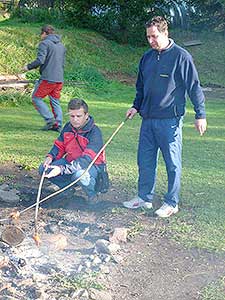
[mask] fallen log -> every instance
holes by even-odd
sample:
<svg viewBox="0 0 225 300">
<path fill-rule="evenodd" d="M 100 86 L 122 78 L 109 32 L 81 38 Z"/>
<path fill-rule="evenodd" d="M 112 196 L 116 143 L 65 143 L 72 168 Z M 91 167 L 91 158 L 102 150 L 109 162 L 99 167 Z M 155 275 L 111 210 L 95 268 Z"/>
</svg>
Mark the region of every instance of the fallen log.
<svg viewBox="0 0 225 300">
<path fill-rule="evenodd" d="M 1 80 L 0 78 L 0 89 L 9 88 L 24 88 L 28 86 L 28 84 L 35 84 L 36 80 Z M 74 80 L 66 80 L 64 83 L 64 85 L 69 86 L 86 87 L 88 87 L 88 84 L 83 82 L 79 82 Z"/>
</svg>

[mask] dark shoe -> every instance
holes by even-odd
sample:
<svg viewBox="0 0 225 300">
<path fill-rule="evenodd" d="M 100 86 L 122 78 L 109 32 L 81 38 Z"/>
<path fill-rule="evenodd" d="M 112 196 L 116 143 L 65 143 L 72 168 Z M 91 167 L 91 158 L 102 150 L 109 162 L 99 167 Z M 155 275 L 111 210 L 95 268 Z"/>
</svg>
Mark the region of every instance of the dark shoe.
<svg viewBox="0 0 225 300">
<path fill-rule="evenodd" d="M 53 128 L 55 123 L 53 122 L 48 122 L 50 123 L 46 123 L 46 125 L 41 129 L 44 131 L 52 130 L 52 128 Z"/>
<path fill-rule="evenodd" d="M 48 130 L 50 130 L 55 131 L 60 133 L 62 129 L 60 126 L 54 125 Z"/>
</svg>

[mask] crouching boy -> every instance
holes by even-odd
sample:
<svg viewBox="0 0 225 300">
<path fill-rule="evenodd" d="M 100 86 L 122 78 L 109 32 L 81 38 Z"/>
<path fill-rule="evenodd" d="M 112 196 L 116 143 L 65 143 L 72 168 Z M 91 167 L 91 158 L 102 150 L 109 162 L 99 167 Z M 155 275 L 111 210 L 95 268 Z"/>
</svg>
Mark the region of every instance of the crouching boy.
<svg viewBox="0 0 225 300">
<path fill-rule="evenodd" d="M 92 161 L 103 146 L 103 140 L 101 130 L 95 125 L 93 117 L 89 115 L 87 103 L 81 99 L 72 99 L 68 104 L 68 113 L 70 120 L 65 125 L 59 136 L 55 141 L 53 146 L 43 163 L 39 169 L 41 175 L 46 167 L 47 169 L 45 176 L 53 183 L 62 188 L 79 178 Z M 103 171 L 106 165 L 104 150 L 99 156 L 88 172 L 85 173 L 78 182 L 87 195 L 89 200 L 92 200 L 96 194 L 96 181 L 99 173 Z"/>
</svg>

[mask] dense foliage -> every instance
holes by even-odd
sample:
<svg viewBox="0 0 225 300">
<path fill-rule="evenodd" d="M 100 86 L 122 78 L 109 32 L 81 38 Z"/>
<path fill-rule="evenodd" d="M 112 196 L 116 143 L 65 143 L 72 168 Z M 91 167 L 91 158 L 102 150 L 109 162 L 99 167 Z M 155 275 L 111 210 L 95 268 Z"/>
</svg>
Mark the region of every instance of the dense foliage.
<svg viewBox="0 0 225 300">
<path fill-rule="evenodd" d="M 218 32 L 225 32 L 225 0 L 187 0 L 189 1 L 185 1 L 189 4 L 189 6 L 194 8 L 190 13 L 190 17 L 191 25 L 196 29 L 206 29 L 210 30 L 212 29 Z"/>
<path fill-rule="evenodd" d="M 108 1 L 102 0 L 91 0 L 87 1 L 81 0 L 65 0 L 61 1 L 57 0 L 53 1 L 47 0 L 20 0 L 17 7 L 13 14 L 22 18 L 25 22 L 29 21 L 42 22 L 47 19 L 51 22 L 57 18 L 64 24 L 86 28 L 90 28 L 99 31 L 109 38 L 116 40 L 123 43 L 130 43 L 137 44 L 144 41 L 144 33 L 143 31 L 144 23 L 148 20 L 155 2 L 159 3 L 162 1 L 146 0 L 137 1 L 135 0 L 112 0 Z"/>
<path fill-rule="evenodd" d="M 175 0 L 171 1 L 167 0 L 108 0 L 49 0 L 22 0 L 18 1 L 13 1 L 14 5 L 14 16 L 18 16 L 25 22 L 48 22 L 54 23 L 57 19 L 57 25 L 63 27 L 66 25 L 93 29 L 103 34 L 108 38 L 115 40 L 122 43 L 128 43 L 138 45 L 145 43 L 144 29 L 145 22 L 155 14 L 159 14 L 165 16 L 171 23 L 171 25 L 180 26 L 183 28 L 202 29 L 206 29 L 220 31 L 224 32 L 225 28 L 225 23 L 224 19 L 225 13 L 225 0 L 188 0 L 184 1 L 180 0 Z"/>
</svg>

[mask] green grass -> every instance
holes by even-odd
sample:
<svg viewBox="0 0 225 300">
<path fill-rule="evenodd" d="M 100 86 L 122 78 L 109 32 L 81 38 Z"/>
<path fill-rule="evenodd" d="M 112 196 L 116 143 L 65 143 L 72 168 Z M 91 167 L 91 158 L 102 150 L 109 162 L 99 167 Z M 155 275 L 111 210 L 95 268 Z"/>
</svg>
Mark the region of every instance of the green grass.
<svg viewBox="0 0 225 300">
<path fill-rule="evenodd" d="M 187 114 L 184 121 L 183 166 L 181 201 L 181 212 L 177 217 L 171 218 L 170 227 L 173 233 L 173 237 L 191 247 L 195 246 L 215 251 L 224 251 L 225 230 L 224 217 L 225 210 L 224 199 L 224 151 L 225 141 L 224 136 L 225 128 L 223 112 L 225 108 L 225 101 L 207 100 L 208 122 L 208 131 L 203 137 L 199 136 L 193 125 L 194 116 L 190 103 L 188 103 Z M 14 107 L 2 105 L 0 113 L 0 128 L 4 129 L 0 131 L 1 149 L 0 156 L 1 162 L 13 161 L 23 166 L 27 169 L 37 168 L 50 148 L 58 133 L 51 132 L 42 133 L 39 129 L 42 125 L 42 120 L 31 104 L 21 105 Z M 108 164 L 111 180 L 126 188 L 130 194 L 135 193 L 137 181 L 136 153 L 140 123 L 140 118 L 136 117 L 131 121 L 127 121 L 106 149 Z M 102 128 L 105 141 L 109 138 L 123 120 L 127 109 L 130 105 L 134 89 L 112 81 L 105 90 L 98 94 L 92 93 L 88 94 L 85 90 L 79 92 L 89 102 L 90 112 L 95 118 L 96 123 Z M 167 189 L 166 169 L 160 156 L 156 193 L 162 198 Z M 66 105 L 72 92 L 67 95 L 63 95 L 62 100 L 63 111 L 66 112 Z"/>
<path fill-rule="evenodd" d="M 58 33 L 62 36 L 62 40 L 67 49 L 66 72 L 66 77 L 76 74 L 79 71 L 83 71 L 84 66 L 86 71 L 91 68 L 92 72 L 100 72 L 105 74 L 124 73 L 132 75 L 135 75 L 137 68 L 137 63 L 143 50 L 144 49 L 136 49 L 130 46 L 125 46 L 119 45 L 112 41 L 110 41 L 98 34 L 92 31 L 83 29 L 70 28 L 68 29 L 59 29 Z M 8 20 L 6 21 L 0 22 L 0 55 L 1 59 L 0 68 L 0 74 L 14 74 L 21 73 L 21 67 L 26 63 L 35 59 L 37 46 L 40 40 L 40 29 L 43 24 L 34 24 L 27 26 L 27 24 L 20 23 L 14 20 L 12 21 Z"/>
<path fill-rule="evenodd" d="M 200 300 L 224 300 L 225 286 L 225 277 L 218 282 L 214 282 L 203 289 L 200 295 Z"/>
<path fill-rule="evenodd" d="M 58 274 L 53 277 L 52 280 L 59 290 L 64 289 L 71 292 L 72 291 L 76 291 L 80 289 L 84 289 L 87 290 L 92 288 L 98 290 L 104 290 L 105 287 L 102 285 L 96 282 L 97 273 L 92 273 L 81 276 L 75 277 L 73 277 L 63 276 L 62 274 Z"/>
<path fill-rule="evenodd" d="M 180 213 L 169 220 L 168 229 L 171 233 L 171 237 L 189 247 L 197 247 L 217 252 L 225 252 L 225 234 L 224 169 L 225 129 L 224 115 L 225 109 L 225 101 L 214 99 L 207 99 L 208 130 L 204 136 L 200 137 L 194 128 L 194 114 L 190 103 L 188 101 L 187 112 L 184 122 L 183 141 L 183 168 Z M 68 86 L 63 89 L 61 104 L 65 114 L 68 101 L 73 97 L 81 97 L 88 101 L 90 109 L 90 114 L 95 117 L 95 122 L 102 128 L 105 142 L 125 118 L 125 113 L 132 103 L 134 95 L 134 87 L 123 85 L 115 81 L 109 81 L 103 74 L 128 74 L 134 76 L 140 56 L 146 48 L 135 49 L 131 47 L 118 45 L 89 30 L 73 29 L 60 30 L 67 48 L 66 78 L 84 80 L 88 83 L 87 88 Z M 52 145 L 58 133 L 52 132 L 43 132 L 39 130 L 43 125 L 43 121 L 32 106 L 30 96 L 32 89 L 32 84 L 25 94 L 13 91 L 8 91 L 0 93 L 0 160 L 2 164 L 13 161 L 27 169 L 37 168 Z M 136 156 L 139 131 L 141 119 L 136 117 L 131 121 L 127 121 L 106 150 L 109 171 L 111 180 L 120 187 L 127 190 L 130 197 L 135 194 L 137 186 L 137 173 Z M 25 62 L 35 58 L 39 29 L 39 24 L 29 26 L 11 21 L 0 23 L 0 73 L 16 73 Z M 203 83 L 219 84 L 225 86 L 225 46 L 223 40 L 210 35 L 201 35 L 200 39 L 205 42 L 200 46 L 190 48 L 197 66 Z M 165 166 L 160 156 L 156 192 L 162 199 L 167 187 L 167 182 Z M 190 35 L 181 35 L 176 33 L 177 41 L 194 38 Z M 32 73 L 28 76 L 35 77 L 37 73 Z M 211 51 L 217 47 L 221 51 Z M 67 115 L 63 120 L 67 122 Z"/>
<path fill-rule="evenodd" d="M 103 37 L 99 34 L 90 30 L 65 27 L 65 29 L 59 29 L 58 32 L 62 37 L 63 42 L 67 49 L 67 56 L 65 77 L 69 79 L 74 77 L 78 79 L 91 79 L 102 83 L 102 74 L 110 78 L 119 74 L 135 76 L 137 71 L 137 66 L 143 52 L 149 48 L 147 42 L 145 47 L 134 47 L 127 45 L 118 45 L 115 41 L 110 41 Z M 36 48 L 38 44 L 40 36 L 40 29 L 43 24 L 25 24 L 18 21 L 19 20 L 10 20 L 0 21 L 0 74 L 16 74 L 21 73 L 21 68 L 24 64 L 36 58 Z M 201 40 L 202 44 L 197 46 L 187 47 L 187 49 L 192 55 L 197 66 L 202 84 L 206 85 L 211 84 L 215 84 L 225 86 L 225 62 L 224 58 L 225 54 L 224 37 L 218 33 L 199 33 L 172 31 L 170 35 L 178 44 L 183 45 L 184 41 L 195 39 Z M 28 73 L 28 78 L 38 77 L 38 71 L 33 71 Z"/>
<path fill-rule="evenodd" d="M 174 238 L 181 240 L 188 246 L 195 246 L 216 251 L 224 251 L 224 231 L 225 227 L 224 218 L 225 207 L 224 196 L 224 148 L 225 144 L 224 135 L 224 118 L 225 102 L 207 99 L 208 132 L 201 138 L 193 128 L 194 115 L 189 101 L 184 124 L 183 162 L 183 168 L 181 198 L 181 211 L 179 215 L 171 220 L 170 225 Z M 0 145 L 1 149 L 0 156 L 1 162 L 13 161 L 27 169 L 37 168 L 49 150 L 58 134 L 53 132 L 42 132 L 38 129 L 43 126 L 43 121 L 32 106 L 30 96 L 32 89 L 32 84 L 25 94 L 12 91 L 8 91 L 0 93 L 0 129 Z M 88 101 L 90 108 L 90 112 L 95 118 L 95 122 L 102 128 L 105 142 L 125 118 L 125 113 L 130 106 L 134 95 L 134 87 L 123 85 L 115 81 L 106 81 L 102 78 L 98 78 L 99 82 L 104 83 L 93 91 L 88 88 L 81 89 L 71 86 L 64 88 L 61 101 L 64 114 L 68 101 L 73 97 L 82 97 Z M 129 47 L 119 46 L 114 43 L 110 42 L 93 32 L 85 30 L 74 30 L 73 32 L 64 33 L 69 50 L 69 58 L 73 50 L 75 56 L 83 60 L 82 65 L 93 62 L 92 67 L 104 68 L 112 71 L 119 65 L 124 73 L 132 73 L 132 67 L 137 61 L 133 62 L 133 53 Z M 136 157 L 139 129 L 141 120 L 138 116 L 133 121 L 127 121 L 106 150 L 107 157 L 111 180 L 127 188 L 130 194 L 135 193 L 137 184 L 137 172 Z M 35 36 L 39 29 L 39 24 L 30 28 L 25 27 L 21 29 L 17 23 L 7 23 L 7 27 L 0 23 L 0 32 L 8 37 L 4 39 L 9 45 L 9 49 L 21 50 L 16 43 L 28 45 L 31 52 L 26 49 L 20 59 L 24 59 L 28 54 L 36 51 L 34 46 Z M 166 172 L 164 164 L 160 156 L 156 192 L 162 199 L 167 187 Z M 94 41 L 99 43 L 99 47 L 93 47 Z M 101 63 L 94 59 L 101 56 Z M 112 61 L 117 57 L 122 62 Z M 11 66 L 11 57 L 7 65 Z M 19 40 L 15 41 L 17 35 L 19 35 Z M 67 122 L 67 115 L 63 120 Z M 104 51 L 98 52 L 101 47 Z M 71 72 L 68 68 L 66 72 Z"/>
<path fill-rule="evenodd" d="M 224 58 L 225 54 L 224 37 L 222 34 L 214 32 L 215 33 L 207 32 L 182 32 L 176 31 L 171 33 L 172 38 L 174 38 L 177 43 L 183 46 L 183 42 L 193 40 L 200 40 L 202 44 L 201 45 L 186 47 L 186 48 L 192 55 L 195 63 L 198 69 L 200 79 L 202 84 L 205 85 L 215 84 L 225 87 L 225 62 Z"/>
<path fill-rule="evenodd" d="M 131 224 L 129 228 L 128 235 L 128 240 L 132 240 L 135 236 L 141 234 L 139 233 L 143 232 L 144 228 L 143 224 L 138 220 L 134 220 Z"/>
<path fill-rule="evenodd" d="M 204 137 L 199 136 L 193 127 L 194 115 L 189 101 L 184 124 L 183 167 L 181 199 L 181 213 L 171 220 L 170 227 L 173 231 L 174 238 L 181 240 L 189 246 L 195 246 L 216 251 L 224 251 L 224 214 L 225 210 L 224 201 L 224 150 L 225 142 L 224 135 L 225 129 L 224 118 L 225 102 L 207 98 L 208 130 Z M 37 168 L 50 148 L 58 133 L 51 132 L 40 132 L 43 122 L 32 106 L 30 97 L 32 86 L 23 94 L 13 91 L 7 91 L 0 94 L 0 145 L 0 158 L 2 163 L 12 161 L 28 169 Z M 101 70 L 113 72 L 118 69 L 121 73 L 133 74 L 133 67 L 138 61 L 136 51 L 130 47 L 122 46 L 110 41 L 91 31 L 78 29 L 68 31 L 62 30 L 68 49 L 69 65 L 66 70 L 67 76 L 71 71 L 73 59 L 81 65 L 78 69 L 81 74 L 87 73 L 90 65 L 99 75 Z M 95 118 L 95 122 L 102 128 L 105 142 L 125 118 L 125 113 L 132 102 L 134 95 L 134 87 L 123 85 L 115 81 L 109 81 L 96 75 L 92 83 L 99 80 L 99 85 L 95 90 L 91 90 L 87 87 L 82 89 L 71 86 L 63 88 L 61 103 L 65 114 L 68 101 L 73 97 L 82 97 L 88 101 L 90 108 L 90 112 Z M 127 121 L 106 150 L 111 180 L 127 188 L 130 194 L 135 193 L 137 184 L 137 176 L 136 153 L 141 119 L 137 117 L 131 121 Z M 21 61 L 35 56 L 36 38 L 40 28 L 38 24 L 28 27 L 15 22 L 0 23 L 0 32 L 4 37 L 4 41 L 12 52 L 8 57 L 1 54 L 4 49 L 0 46 L 0 57 L 8 67 L 6 71 L 10 71 Z M 162 199 L 167 188 L 166 169 L 160 156 L 156 192 Z M 88 84 L 92 81 L 87 75 Z M 15 56 L 22 51 L 24 55 Z M 12 63 L 12 56 L 16 60 Z M 63 120 L 67 122 L 67 115 Z"/>
<path fill-rule="evenodd" d="M 174 218 L 171 225 L 174 230 L 176 239 L 181 240 L 190 246 L 195 246 L 215 251 L 225 251 L 225 227 L 224 216 L 225 212 L 224 195 L 224 152 L 225 142 L 224 137 L 225 129 L 224 118 L 221 112 L 225 110 L 225 102 L 217 102 L 214 100 L 207 101 L 208 121 L 208 130 L 204 137 L 198 136 L 193 129 L 192 122 L 193 116 L 189 108 L 185 122 L 184 133 L 182 191 L 181 195 L 183 210 L 178 218 Z"/>
</svg>

